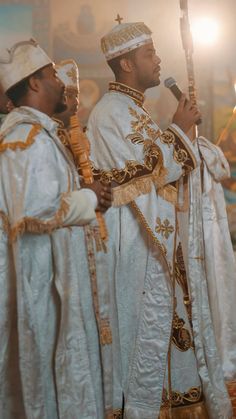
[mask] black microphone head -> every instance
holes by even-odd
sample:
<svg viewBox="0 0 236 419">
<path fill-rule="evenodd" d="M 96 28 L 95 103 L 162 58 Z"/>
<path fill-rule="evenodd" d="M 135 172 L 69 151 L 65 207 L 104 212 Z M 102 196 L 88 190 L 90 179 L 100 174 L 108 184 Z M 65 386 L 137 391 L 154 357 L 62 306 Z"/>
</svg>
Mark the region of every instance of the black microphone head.
<svg viewBox="0 0 236 419">
<path fill-rule="evenodd" d="M 168 78 L 164 81 L 165 88 L 166 87 L 170 89 L 172 86 L 177 84 L 174 78 L 172 77 L 170 77 Z"/>
</svg>

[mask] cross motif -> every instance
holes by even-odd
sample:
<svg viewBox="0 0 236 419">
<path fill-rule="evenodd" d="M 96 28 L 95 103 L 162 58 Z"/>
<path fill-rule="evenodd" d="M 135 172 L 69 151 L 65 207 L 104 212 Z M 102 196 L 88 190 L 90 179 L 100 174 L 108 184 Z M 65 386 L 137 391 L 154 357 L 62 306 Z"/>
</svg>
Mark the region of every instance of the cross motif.
<svg viewBox="0 0 236 419">
<path fill-rule="evenodd" d="M 118 14 L 117 13 L 117 18 L 114 20 L 118 22 L 118 24 L 121 24 L 121 21 L 124 19 Z"/>
<path fill-rule="evenodd" d="M 170 223 L 168 219 L 165 219 L 162 224 L 160 217 L 157 217 L 156 221 L 157 225 L 156 224 L 155 231 L 159 234 L 160 234 L 166 239 L 168 239 L 170 235 L 170 234 L 174 232 L 174 228 Z"/>
</svg>

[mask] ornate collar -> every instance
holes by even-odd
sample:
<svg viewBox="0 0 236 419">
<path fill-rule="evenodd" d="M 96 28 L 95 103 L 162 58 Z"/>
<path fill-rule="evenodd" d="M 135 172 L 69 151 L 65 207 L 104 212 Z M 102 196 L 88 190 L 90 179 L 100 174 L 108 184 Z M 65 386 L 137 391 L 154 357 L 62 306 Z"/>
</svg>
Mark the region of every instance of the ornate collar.
<svg viewBox="0 0 236 419">
<path fill-rule="evenodd" d="M 133 99 L 138 105 L 142 107 L 145 99 L 144 95 L 141 92 L 126 85 L 118 82 L 110 82 L 109 85 L 109 91 L 114 91 L 119 92 L 125 94 Z"/>
</svg>

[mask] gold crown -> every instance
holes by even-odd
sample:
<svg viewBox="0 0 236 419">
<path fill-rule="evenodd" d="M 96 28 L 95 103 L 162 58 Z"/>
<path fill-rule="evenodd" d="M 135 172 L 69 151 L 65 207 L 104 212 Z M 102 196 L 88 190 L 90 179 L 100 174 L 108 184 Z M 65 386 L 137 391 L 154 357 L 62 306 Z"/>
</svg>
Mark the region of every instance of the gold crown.
<svg viewBox="0 0 236 419">
<path fill-rule="evenodd" d="M 151 42 L 152 38 L 151 37 L 152 31 L 142 22 L 135 22 L 133 23 L 122 23 L 117 25 L 107 34 L 101 39 L 101 46 L 102 50 L 105 55 L 107 60 L 114 58 L 139 47 L 147 43 Z"/>
</svg>

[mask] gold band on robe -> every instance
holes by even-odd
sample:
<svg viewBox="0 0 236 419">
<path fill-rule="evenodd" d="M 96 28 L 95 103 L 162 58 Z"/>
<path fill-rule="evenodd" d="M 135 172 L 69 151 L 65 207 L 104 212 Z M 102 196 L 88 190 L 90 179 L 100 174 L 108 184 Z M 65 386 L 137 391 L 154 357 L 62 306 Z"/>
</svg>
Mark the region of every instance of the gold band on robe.
<svg viewBox="0 0 236 419">
<path fill-rule="evenodd" d="M 198 403 L 186 406 L 177 407 L 170 410 L 167 407 L 161 408 L 160 414 L 158 419 L 209 419 L 209 416 L 204 402 L 203 401 Z"/>
</svg>

